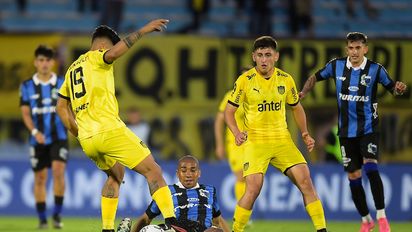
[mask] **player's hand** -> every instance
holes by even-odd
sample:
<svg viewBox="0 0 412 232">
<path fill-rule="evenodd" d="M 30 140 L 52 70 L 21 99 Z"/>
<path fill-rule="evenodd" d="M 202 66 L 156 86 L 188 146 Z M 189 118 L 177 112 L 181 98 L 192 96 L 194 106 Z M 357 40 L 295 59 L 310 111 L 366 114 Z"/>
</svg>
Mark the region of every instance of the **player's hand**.
<svg viewBox="0 0 412 232">
<path fill-rule="evenodd" d="M 225 157 L 225 150 L 224 146 L 219 145 L 221 146 L 216 146 L 215 152 L 216 152 L 217 157 L 219 160 L 223 160 Z"/>
<path fill-rule="evenodd" d="M 244 132 L 240 132 L 235 135 L 235 141 L 237 146 L 239 146 L 246 141 L 247 141 L 248 136 L 247 131 L 242 131 Z"/>
<path fill-rule="evenodd" d="M 396 81 L 394 89 L 394 94 L 397 95 L 403 95 L 407 88 L 406 84 L 402 83 L 404 82 Z"/>
<path fill-rule="evenodd" d="M 304 132 L 303 134 L 302 132 L 302 137 L 304 142 L 306 145 L 309 152 L 311 152 L 313 149 L 315 145 L 315 140 L 310 136 L 308 132 Z"/>
<path fill-rule="evenodd" d="M 44 133 L 38 132 L 34 135 L 34 136 L 38 144 L 44 144 L 45 142 L 45 138 L 43 134 Z"/>
<path fill-rule="evenodd" d="M 145 34 L 150 33 L 154 31 L 165 31 L 167 27 L 167 23 L 170 21 L 167 19 L 157 19 L 150 22 L 141 28 L 141 29 L 138 31 L 144 35 Z"/>
</svg>

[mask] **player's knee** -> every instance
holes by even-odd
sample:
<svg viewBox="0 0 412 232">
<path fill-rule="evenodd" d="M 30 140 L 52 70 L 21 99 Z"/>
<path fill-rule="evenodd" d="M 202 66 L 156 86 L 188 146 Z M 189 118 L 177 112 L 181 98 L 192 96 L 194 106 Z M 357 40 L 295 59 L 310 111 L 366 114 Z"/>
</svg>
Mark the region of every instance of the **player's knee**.
<svg viewBox="0 0 412 232">
<path fill-rule="evenodd" d="M 303 190 L 312 190 L 314 189 L 310 176 L 307 176 L 298 181 L 297 182 L 298 187 Z"/>
<path fill-rule="evenodd" d="M 260 192 L 260 188 L 256 186 L 250 186 L 252 187 L 248 187 L 245 192 L 245 196 L 246 195 L 251 198 L 255 199 L 259 196 Z"/>
<path fill-rule="evenodd" d="M 348 175 L 349 180 L 354 180 L 360 178 L 362 174 L 361 170 L 355 170 L 357 171 L 349 172 Z"/>
</svg>

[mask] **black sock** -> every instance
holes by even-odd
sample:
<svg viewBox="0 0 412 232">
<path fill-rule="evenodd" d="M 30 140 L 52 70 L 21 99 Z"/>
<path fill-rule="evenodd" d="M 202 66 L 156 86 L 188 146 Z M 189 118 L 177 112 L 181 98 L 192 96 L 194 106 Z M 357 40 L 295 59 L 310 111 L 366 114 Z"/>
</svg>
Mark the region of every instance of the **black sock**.
<svg viewBox="0 0 412 232">
<path fill-rule="evenodd" d="M 36 204 L 36 208 L 39 218 L 40 221 L 43 222 L 47 222 L 46 211 L 46 203 L 44 202 L 37 202 Z"/>
<path fill-rule="evenodd" d="M 350 182 L 350 187 L 353 201 L 360 215 L 363 217 L 369 214 L 369 211 L 366 200 L 366 197 L 363 186 L 362 185 L 362 180 L 363 179 L 359 178 L 354 180 L 349 180 Z"/>
<path fill-rule="evenodd" d="M 375 206 L 377 210 L 383 209 L 385 208 L 384 195 L 384 190 L 383 185 L 379 172 L 376 170 L 374 171 L 367 172 L 367 176 L 369 180 L 370 184 L 371 191 L 374 199 Z"/>
<path fill-rule="evenodd" d="M 115 232 L 115 230 L 113 229 L 103 229 L 102 232 Z"/>
<path fill-rule="evenodd" d="M 324 229 L 317 230 L 317 232 L 327 232 L 326 228 L 322 228 Z"/>
</svg>

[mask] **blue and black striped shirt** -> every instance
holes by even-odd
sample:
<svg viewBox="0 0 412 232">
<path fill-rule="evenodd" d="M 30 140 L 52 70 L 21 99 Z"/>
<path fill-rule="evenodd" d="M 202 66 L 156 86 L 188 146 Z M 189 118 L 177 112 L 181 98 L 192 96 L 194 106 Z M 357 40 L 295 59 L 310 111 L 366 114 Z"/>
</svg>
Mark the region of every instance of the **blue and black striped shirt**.
<svg viewBox="0 0 412 232">
<path fill-rule="evenodd" d="M 332 59 L 325 67 L 320 70 L 315 74 L 317 81 L 324 80 L 330 78 L 334 78 L 336 89 L 336 93 L 339 115 L 339 128 L 338 135 L 341 137 L 357 137 L 376 132 L 378 128 L 378 110 L 377 93 L 378 83 L 382 84 L 387 90 L 392 92 L 395 84 L 383 66 L 375 62 L 365 58 L 360 68 L 353 68 L 348 58 Z"/>
<path fill-rule="evenodd" d="M 64 80 L 63 78 L 58 77 L 54 74 L 48 83 L 42 83 L 37 77 L 37 73 L 33 77 L 23 82 L 20 87 L 20 106 L 25 105 L 30 106 L 32 120 L 35 127 L 45 135 L 45 144 L 48 145 L 58 140 L 67 140 L 67 131 L 55 110 L 58 97 L 58 91 Z M 38 145 L 34 137 L 30 135 L 30 145 Z"/>
<path fill-rule="evenodd" d="M 220 208 L 218 203 L 216 194 L 216 190 L 213 186 L 200 184 L 199 187 L 194 188 L 190 189 L 183 188 L 177 184 L 172 185 L 168 185 L 171 192 L 173 201 L 175 214 L 178 220 L 183 219 L 189 220 L 196 221 L 206 228 L 212 227 L 212 219 L 221 216 Z M 155 201 L 152 201 L 146 210 L 146 214 L 152 219 L 161 214 L 161 213 Z"/>
</svg>

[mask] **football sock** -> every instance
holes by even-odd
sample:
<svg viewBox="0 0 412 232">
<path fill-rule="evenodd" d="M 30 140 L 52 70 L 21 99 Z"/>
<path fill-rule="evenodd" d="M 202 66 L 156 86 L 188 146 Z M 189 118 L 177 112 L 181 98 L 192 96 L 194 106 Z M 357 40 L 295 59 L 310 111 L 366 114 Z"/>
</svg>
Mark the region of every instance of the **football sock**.
<svg viewBox="0 0 412 232">
<path fill-rule="evenodd" d="M 379 209 L 381 210 L 377 210 L 377 212 L 376 217 L 378 221 L 380 218 L 386 218 L 386 216 L 385 209 Z"/>
<path fill-rule="evenodd" d="M 115 219 L 118 203 L 118 198 L 107 198 L 102 196 L 101 201 L 102 226 L 103 230 L 112 230 L 114 229 L 114 225 Z"/>
<path fill-rule="evenodd" d="M 360 215 L 363 217 L 369 214 L 369 210 L 367 206 L 366 198 L 363 186 L 362 185 L 362 181 L 361 177 L 353 180 L 349 179 L 350 184 L 350 188 L 352 196 L 353 201 Z"/>
<path fill-rule="evenodd" d="M 244 194 L 246 185 L 244 181 L 237 181 L 235 184 L 235 196 L 237 203 L 243 195 Z"/>
<path fill-rule="evenodd" d="M 374 201 L 376 209 L 378 210 L 383 209 L 385 208 L 384 197 L 384 190 L 382 181 L 379 172 L 377 168 L 377 164 L 375 163 L 369 162 L 364 165 L 364 169 L 366 173 L 370 183 L 370 186 Z"/>
<path fill-rule="evenodd" d="M 53 215 L 60 215 L 62 211 L 63 199 L 65 198 L 62 196 L 55 196 L 54 199 L 55 204 L 54 208 Z"/>
<path fill-rule="evenodd" d="M 167 186 L 165 186 L 160 188 L 155 192 L 153 193 L 152 197 L 155 201 L 159 208 L 164 218 L 166 218 L 175 217 L 174 208 L 170 190 Z"/>
<path fill-rule="evenodd" d="M 310 203 L 305 207 L 307 212 L 311 218 L 314 226 L 316 230 L 326 229 L 326 223 L 324 213 L 324 211 L 320 200 L 316 200 L 316 201 Z"/>
<path fill-rule="evenodd" d="M 38 215 L 39 219 L 41 222 L 45 222 L 47 221 L 46 210 L 46 203 L 44 202 L 37 202 L 36 204 L 36 208 Z"/>
<path fill-rule="evenodd" d="M 371 216 L 369 215 L 371 214 L 367 214 L 367 215 L 362 217 L 362 222 L 364 223 L 365 222 L 369 222 L 373 221 Z"/>
<path fill-rule="evenodd" d="M 236 205 L 233 221 L 233 226 L 232 228 L 233 232 L 243 232 L 246 225 L 247 224 L 252 213 L 252 210 L 248 210 L 238 205 Z"/>
</svg>

